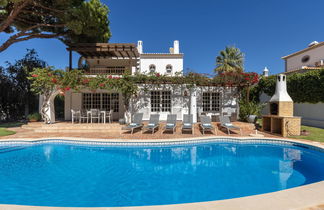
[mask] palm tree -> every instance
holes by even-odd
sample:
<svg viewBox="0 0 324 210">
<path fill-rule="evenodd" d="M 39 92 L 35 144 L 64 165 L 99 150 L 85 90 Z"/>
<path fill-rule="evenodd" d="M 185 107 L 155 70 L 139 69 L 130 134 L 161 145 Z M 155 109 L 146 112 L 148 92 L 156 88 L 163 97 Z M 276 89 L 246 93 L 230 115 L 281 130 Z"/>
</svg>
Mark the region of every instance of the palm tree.
<svg viewBox="0 0 324 210">
<path fill-rule="evenodd" d="M 243 72 L 244 55 L 240 50 L 240 49 L 235 47 L 229 46 L 228 45 L 225 49 L 225 50 L 220 51 L 220 55 L 216 57 L 216 65 L 215 72 L 221 73 L 228 72 Z"/>
</svg>

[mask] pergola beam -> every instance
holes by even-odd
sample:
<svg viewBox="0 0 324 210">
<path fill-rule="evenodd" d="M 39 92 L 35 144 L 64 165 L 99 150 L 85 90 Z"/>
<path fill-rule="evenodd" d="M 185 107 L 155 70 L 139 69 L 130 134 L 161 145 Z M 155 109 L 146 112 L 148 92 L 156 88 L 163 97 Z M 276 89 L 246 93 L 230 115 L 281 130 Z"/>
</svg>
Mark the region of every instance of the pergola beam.
<svg viewBox="0 0 324 210">
<path fill-rule="evenodd" d="M 131 58 L 139 58 L 139 54 L 135 45 L 136 44 L 127 44 L 129 43 L 123 44 L 119 44 L 99 43 L 82 43 L 78 44 L 72 44 L 66 49 L 70 51 L 75 51 L 82 55 L 83 56 L 95 56 L 99 57 L 106 56 L 112 57 Z"/>
</svg>

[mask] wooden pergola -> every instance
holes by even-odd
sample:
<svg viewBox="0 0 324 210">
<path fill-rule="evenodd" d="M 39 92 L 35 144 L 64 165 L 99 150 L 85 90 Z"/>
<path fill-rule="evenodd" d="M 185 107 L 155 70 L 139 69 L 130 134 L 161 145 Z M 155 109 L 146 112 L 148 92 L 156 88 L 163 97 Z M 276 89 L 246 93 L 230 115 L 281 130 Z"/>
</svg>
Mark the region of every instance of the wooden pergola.
<svg viewBox="0 0 324 210">
<path fill-rule="evenodd" d="M 135 60 L 139 59 L 139 53 L 135 44 L 133 43 L 112 43 L 114 44 L 108 43 L 79 43 L 77 44 L 70 44 L 68 48 L 67 49 L 69 52 L 69 68 L 71 71 L 72 67 L 72 51 L 78 52 L 79 54 L 85 58 L 89 58 L 102 57 L 107 58 L 122 59 L 126 59 Z"/>
</svg>

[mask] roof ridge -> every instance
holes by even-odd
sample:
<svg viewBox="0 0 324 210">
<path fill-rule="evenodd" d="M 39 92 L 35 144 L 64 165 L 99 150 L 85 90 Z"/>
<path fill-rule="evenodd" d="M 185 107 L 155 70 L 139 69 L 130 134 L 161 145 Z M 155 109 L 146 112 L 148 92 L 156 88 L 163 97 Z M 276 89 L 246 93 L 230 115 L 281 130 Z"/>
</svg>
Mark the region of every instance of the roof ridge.
<svg viewBox="0 0 324 210">
<path fill-rule="evenodd" d="M 320 42 L 319 43 L 308 47 L 303 49 L 291 54 L 281 57 L 281 58 L 285 60 L 286 59 L 296 55 L 300 54 L 304 52 L 306 52 L 312 49 L 315 49 L 316 48 L 324 45 L 324 41 Z"/>
</svg>

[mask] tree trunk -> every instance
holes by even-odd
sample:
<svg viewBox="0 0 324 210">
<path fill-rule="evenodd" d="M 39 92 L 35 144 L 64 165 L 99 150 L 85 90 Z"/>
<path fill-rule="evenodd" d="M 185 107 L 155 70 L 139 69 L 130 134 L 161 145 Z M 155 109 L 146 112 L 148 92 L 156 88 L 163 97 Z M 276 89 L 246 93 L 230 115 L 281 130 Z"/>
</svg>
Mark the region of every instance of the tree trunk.
<svg viewBox="0 0 324 210">
<path fill-rule="evenodd" d="M 29 114 L 29 100 L 27 96 L 24 101 L 25 105 L 24 103 L 24 116 L 26 120 L 27 118 L 27 117 Z"/>
<path fill-rule="evenodd" d="M 129 105 L 130 99 L 128 96 L 123 94 L 124 100 L 124 109 L 125 111 L 124 115 L 125 121 L 127 124 L 131 122 L 131 114 L 129 109 Z"/>
<path fill-rule="evenodd" d="M 246 97 L 246 101 L 249 102 L 250 98 L 249 99 L 250 95 L 250 86 L 248 86 L 247 88 L 247 92 L 246 95 L 247 93 Z"/>
<path fill-rule="evenodd" d="M 50 109 L 50 101 L 51 97 L 54 92 L 55 91 L 49 91 L 51 92 L 47 92 L 43 94 L 43 101 L 41 107 L 40 113 L 45 124 L 50 124 L 51 122 L 51 118 L 48 114 L 48 112 Z"/>
</svg>

